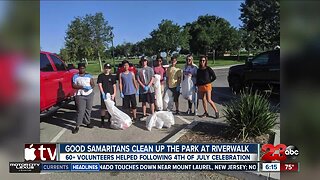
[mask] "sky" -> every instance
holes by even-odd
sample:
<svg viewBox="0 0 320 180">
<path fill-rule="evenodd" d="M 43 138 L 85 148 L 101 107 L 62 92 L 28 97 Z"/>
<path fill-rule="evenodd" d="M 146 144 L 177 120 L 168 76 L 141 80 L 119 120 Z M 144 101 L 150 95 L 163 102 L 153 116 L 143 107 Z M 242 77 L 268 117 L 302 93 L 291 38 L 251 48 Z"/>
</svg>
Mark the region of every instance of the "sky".
<svg viewBox="0 0 320 180">
<path fill-rule="evenodd" d="M 57 53 L 64 47 L 65 39 L 64 41 L 68 25 L 75 17 L 84 16 L 87 14 L 94 14 L 98 12 L 102 12 L 105 18 L 113 28 L 114 37 L 114 44 L 115 46 L 124 42 L 128 42 L 135 43 L 142 40 L 147 37 L 150 37 L 150 32 L 157 28 L 162 19 L 168 19 L 182 26 L 189 22 L 197 20 L 198 16 L 207 14 L 221 17 L 229 21 L 232 26 L 239 28 L 242 24 L 241 20 L 239 20 L 240 14 L 240 4 L 244 1 L 190 1 L 150 1 L 130 1 L 47 1 L 40 1 L 40 45 L 42 50 Z"/>
</svg>

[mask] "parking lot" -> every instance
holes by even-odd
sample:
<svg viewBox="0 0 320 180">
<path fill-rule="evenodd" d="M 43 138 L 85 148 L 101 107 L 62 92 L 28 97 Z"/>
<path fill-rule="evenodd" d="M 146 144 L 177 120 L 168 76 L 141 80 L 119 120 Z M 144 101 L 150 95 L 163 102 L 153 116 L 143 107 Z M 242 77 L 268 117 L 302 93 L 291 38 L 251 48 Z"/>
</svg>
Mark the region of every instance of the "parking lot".
<svg viewBox="0 0 320 180">
<path fill-rule="evenodd" d="M 148 131 L 145 126 L 145 121 L 134 123 L 126 130 L 116 130 L 104 128 L 99 128 L 100 122 L 100 114 L 99 110 L 100 106 L 100 102 L 98 88 L 95 86 L 95 95 L 92 116 L 92 121 L 95 127 L 91 129 L 82 126 L 78 134 L 72 134 L 72 130 L 75 124 L 74 118 L 75 116 L 75 112 L 73 102 L 64 108 L 59 109 L 55 115 L 49 118 L 42 119 L 40 132 L 41 142 L 48 142 L 56 143 L 63 142 L 145 142 L 153 143 L 158 142 L 163 142 L 188 124 L 199 119 L 197 116 L 188 116 L 184 113 L 179 116 L 175 116 L 175 125 L 168 129 L 166 128 L 160 129 L 153 128 L 152 131 Z M 98 173 L 94 174 L 90 173 L 75 173 L 71 174 L 65 173 L 55 173 L 42 175 L 40 179 L 56 179 L 60 178 L 67 179 L 86 179 L 89 174 L 91 179 L 107 179 L 105 178 L 119 179 L 193 179 L 191 178 L 204 179 L 210 178 L 217 179 L 236 179 L 236 178 L 213 172 L 198 172 L 162 173 L 145 173 L 147 172 L 139 173 L 111 173 Z M 213 83 L 213 90 L 212 97 L 217 106 L 220 111 L 220 118 L 223 118 L 222 110 L 224 106 L 223 105 L 235 97 L 229 89 L 227 80 L 228 68 L 221 69 L 216 69 L 215 71 L 217 78 Z M 184 112 L 187 111 L 187 101 L 180 97 L 179 101 L 180 105 L 180 111 Z M 118 94 L 116 100 L 118 106 L 122 106 L 122 101 Z M 203 114 L 203 109 L 200 102 L 199 114 Z M 278 100 L 272 100 L 271 104 L 279 104 Z M 141 112 L 141 102 L 138 106 L 138 112 Z M 203 120 L 213 121 L 213 118 L 204 118 Z M 209 110 L 209 114 L 213 115 L 214 110 Z M 277 119 L 278 123 L 280 123 L 280 118 Z M 279 124 L 275 128 L 279 129 Z"/>
<path fill-rule="evenodd" d="M 95 94 L 92 113 L 92 122 L 95 128 L 89 129 L 85 127 L 80 127 L 80 130 L 78 134 L 72 134 L 71 132 L 75 124 L 74 118 L 76 113 L 74 104 L 73 102 L 58 110 L 53 116 L 41 119 L 40 128 L 40 136 L 42 142 L 163 142 L 167 137 L 172 135 L 188 124 L 195 120 L 200 119 L 196 116 L 189 116 L 184 113 L 178 116 L 175 115 L 175 124 L 170 128 L 157 129 L 153 128 L 151 132 L 145 128 L 145 121 L 133 123 L 132 126 L 125 130 L 115 130 L 107 128 L 99 128 L 100 122 L 100 95 L 97 85 L 94 89 Z M 212 92 L 213 99 L 216 103 L 219 110 L 222 114 L 223 105 L 234 97 L 230 91 L 228 85 L 227 80 L 228 69 L 216 69 L 217 80 L 213 84 L 213 94 Z M 180 104 L 180 111 L 183 112 L 187 111 L 187 101 L 180 96 L 179 102 Z M 116 100 L 117 106 L 122 106 L 122 101 L 118 94 Z M 141 102 L 138 105 L 138 115 L 141 114 Z M 199 114 L 203 114 L 203 109 L 200 102 Z M 210 118 L 206 118 L 205 120 L 210 120 Z"/>
</svg>

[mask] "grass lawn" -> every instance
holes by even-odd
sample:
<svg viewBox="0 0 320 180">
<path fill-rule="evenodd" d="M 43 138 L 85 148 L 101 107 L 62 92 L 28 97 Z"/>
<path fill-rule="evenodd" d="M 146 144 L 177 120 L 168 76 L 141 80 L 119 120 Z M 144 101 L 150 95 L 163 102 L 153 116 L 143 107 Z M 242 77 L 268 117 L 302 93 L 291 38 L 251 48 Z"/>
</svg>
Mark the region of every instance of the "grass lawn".
<svg viewBox="0 0 320 180">
<path fill-rule="evenodd" d="M 239 64 L 244 63 L 244 61 L 227 60 L 219 59 L 215 61 L 215 64 L 213 64 L 213 60 L 210 60 L 209 58 L 208 65 L 211 67 L 228 66 L 228 65 Z M 93 75 L 97 75 L 101 73 L 99 64 L 100 63 L 91 61 L 87 66 L 86 71 L 91 74 Z M 183 67 L 185 63 L 185 59 L 181 57 L 181 59 L 179 56 L 177 66 L 181 68 Z M 139 59 L 129 59 L 129 63 L 130 62 L 136 65 L 139 63 Z M 110 63 L 112 66 L 113 64 L 112 60 L 109 60 L 109 59 L 102 63 Z M 118 64 L 121 63 L 121 60 L 115 60 L 116 68 Z M 197 66 L 199 64 L 199 60 L 195 58 L 194 62 Z"/>
<path fill-rule="evenodd" d="M 214 61 L 216 62 L 214 64 L 213 60 L 208 60 L 208 66 L 213 67 L 226 66 L 231 65 L 244 63 L 244 61 L 239 61 L 229 60 L 225 60 L 219 59 Z M 181 68 L 185 65 L 185 61 L 179 61 L 177 65 L 177 66 Z M 195 63 L 198 67 L 199 66 L 199 62 L 198 60 L 194 60 L 194 65 Z"/>
<path fill-rule="evenodd" d="M 225 66 L 229 65 L 238 64 L 244 63 L 244 61 L 240 61 L 228 60 L 216 60 L 214 65 L 212 60 L 210 61 L 208 61 L 208 65 L 212 66 L 210 67 L 221 66 Z"/>
<path fill-rule="evenodd" d="M 99 63 L 94 63 L 96 64 L 88 64 L 86 68 L 86 72 L 87 72 L 93 75 L 97 75 L 101 73 L 101 72 L 100 68 Z"/>
</svg>

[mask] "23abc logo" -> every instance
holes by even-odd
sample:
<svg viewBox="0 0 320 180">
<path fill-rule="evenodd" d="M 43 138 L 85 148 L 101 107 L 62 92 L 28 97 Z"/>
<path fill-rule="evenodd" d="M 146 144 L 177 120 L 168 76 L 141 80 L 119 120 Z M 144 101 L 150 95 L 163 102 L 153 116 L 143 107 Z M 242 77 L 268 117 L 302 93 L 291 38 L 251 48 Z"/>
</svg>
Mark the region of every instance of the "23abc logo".
<svg viewBox="0 0 320 180">
<path fill-rule="evenodd" d="M 287 146 L 284 144 L 279 144 L 275 146 L 271 144 L 264 144 L 261 149 L 261 150 L 266 153 L 261 157 L 261 160 L 268 161 L 272 161 L 276 160 L 281 161 L 285 161 L 288 159 L 294 159 L 299 155 L 299 151 L 296 146 L 291 145 Z"/>
</svg>

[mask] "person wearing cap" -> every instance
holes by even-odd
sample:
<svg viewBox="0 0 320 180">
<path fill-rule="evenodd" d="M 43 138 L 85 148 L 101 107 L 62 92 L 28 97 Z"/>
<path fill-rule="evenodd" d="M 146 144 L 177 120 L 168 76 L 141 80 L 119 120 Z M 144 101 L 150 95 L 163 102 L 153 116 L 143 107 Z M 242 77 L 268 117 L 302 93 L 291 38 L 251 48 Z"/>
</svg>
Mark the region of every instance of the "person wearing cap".
<svg viewBox="0 0 320 180">
<path fill-rule="evenodd" d="M 106 114 L 106 106 L 104 100 L 106 99 L 106 95 L 108 92 L 111 96 L 111 98 L 114 102 L 115 101 L 116 91 L 116 80 L 114 76 L 110 73 L 111 71 L 111 65 L 109 64 L 105 64 L 104 67 L 104 73 L 102 73 L 98 76 L 97 83 L 98 84 L 101 96 L 100 95 L 101 103 L 101 123 L 100 128 L 104 127 L 104 122 Z M 110 119 L 111 117 L 109 113 L 107 113 L 108 122 L 108 126 L 110 126 Z"/>
<path fill-rule="evenodd" d="M 139 102 L 142 102 L 143 116 L 144 117 L 148 116 L 147 115 L 146 110 L 146 103 L 149 103 L 152 115 L 154 112 L 154 108 L 155 110 L 154 104 L 155 100 L 153 84 L 154 78 L 154 70 L 150 67 L 148 67 L 148 60 L 145 56 L 141 57 L 140 62 L 141 67 L 142 67 L 137 74 L 137 80 L 140 86 L 139 87 Z"/>
<path fill-rule="evenodd" d="M 84 63 L 79 63 L 78 66 L 79 73 L 74 75 L 72 81 L 72 87 L 77 90 L 75 98 L 77 106 L 77 110 L 76 125 L 72 132 L 74 134 L 78 133 L 80 125 L 83 123 L 87 125 L 88 128 L 93 128 L 92 124 L 91 123 L 91 113 L 93 102 L 94 93 L 93 90 L 95 84 L 94 83 L 93 78 L 91 74 L 86 73 L 86 67 Z"/>
<path fill-rule="evenodd" d="M 120 96 L 123 100 L 123 110 L 128 114 L 130 114 L 130 108 L 133 115 L 133 121 L 137 121 L 136 110 L 137 109 L 136 94 L 138 94 L 138 87 L 134 73 L 129 71 L 129 62 L 126 60 L 125 59 L 122 63 L 123 66 L 125 70 L 125 72 L 120 73 L 119 76 L 119 84 Z"/>
</svg>

